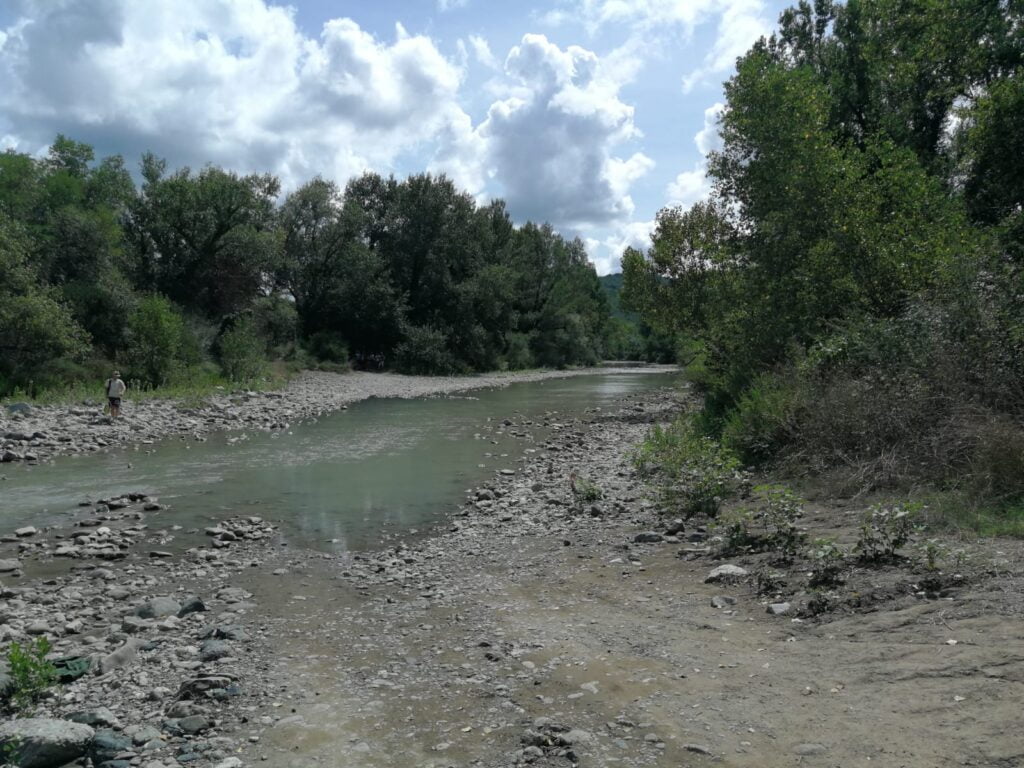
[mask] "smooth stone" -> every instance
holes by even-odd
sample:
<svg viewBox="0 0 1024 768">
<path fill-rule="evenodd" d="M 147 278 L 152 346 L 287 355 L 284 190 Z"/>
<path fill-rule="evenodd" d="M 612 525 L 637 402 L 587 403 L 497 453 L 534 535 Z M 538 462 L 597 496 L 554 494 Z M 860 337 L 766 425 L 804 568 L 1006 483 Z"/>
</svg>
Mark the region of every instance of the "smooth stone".
<svg viewBox="0 0 1024 768">
<path fill-rule="evenodd" d="M 17 758 L 15 764 L 21 768 L 57 768 L 84 755 L 93 741 L 96 732 L 89 726 L 64 720 L 45 718 L 27 718 L 12 720 L 0 724 L 0 754 L 6 754 L 10 749 Z"/>
<path fill-rule="evenodd" d="M 732 564 L 723 564 L 713 569 L 705 579 L 705 583 L 709 583 L 726 582 L 743 578 L 748 575 L 748 570 Z"/>
</svg>

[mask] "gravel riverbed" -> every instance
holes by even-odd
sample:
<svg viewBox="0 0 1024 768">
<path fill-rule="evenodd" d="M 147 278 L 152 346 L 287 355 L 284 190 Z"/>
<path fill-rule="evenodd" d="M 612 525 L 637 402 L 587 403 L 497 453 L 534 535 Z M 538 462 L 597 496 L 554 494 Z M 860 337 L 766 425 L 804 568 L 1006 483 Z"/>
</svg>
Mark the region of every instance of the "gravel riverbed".
<svg viewBox="0 0 1024 768">
<path fill-rule="evenodd" d="M 669 390 L 628 396 L 614 407 L 527 420 L 514 413 L 493 415 L 481 432 L 514 434 L 524 450 L 466 496 L 429 537 L 393 536 L 374 552 L 331 554 L 282 547 L 270 519 L 232 518 L 205 531 L 205 543 L 176 556 L 166 549 L 185 532 L 159 500 L 132 495 L 89 504 L 71 529 L 11 532 L 0 545 L 1 639 L 23 641 L 49 636 L 58 655 L 90 659 L 92 670 L 43 699 L 35 721 L 21 721 L 30 739 L 54 731 L 81 749 L 78 765 L 151 768 L 277 766 L 742 766 L 750 768 L 881 766 L 1010 768 L 1024 761 L 1024 750 L 1013 728 L 1024 692 L 1021 543 L 1002 541 L 973 544 L 971 571 L 934 594 L 903 567 L 851 572 L 842 610 L 809 616 L 799 563 L 779 570 L 778 594 L 759 594 L 753 586 L 758 555 L 718 560 L 708 546 L 712 530 L 660 516 L 628 454 L 654 424 L 668 422 L 684 405 L 685 394 Z M 850 534 L 862 504 L 811 503 L 805 523 L 812 534 Z M 585 501 L 573 489 L 573 476 L 594 482 L 602 498 Z"/>
</svg>

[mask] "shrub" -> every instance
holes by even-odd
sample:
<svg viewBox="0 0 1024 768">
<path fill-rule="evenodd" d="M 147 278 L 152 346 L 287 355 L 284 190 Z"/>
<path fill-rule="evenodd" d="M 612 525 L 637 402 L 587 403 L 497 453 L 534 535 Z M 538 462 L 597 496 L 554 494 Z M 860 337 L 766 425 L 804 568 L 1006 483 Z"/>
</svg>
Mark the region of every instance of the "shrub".
<svg viewBox="0 0 1024 768">
<path fill-rule="evenodd" d="M 535 361 L 531 350 L 529 335 L 521 333 L 509 333 L 506 338 L 507 348 L 504 355 L 505 364 L 509 370 L 521 370 L 535 367 Z"/>
<path fill-rule="evenodd" d="M 396 368 L 403 373 L 428 375 L 433 374 L 450 374 L 456 371 L 455 361 L 447 347 L 447 336 L 441 331 L 428 326 L 411 326 L 406 331 L 406 339 L 395 348 Z"/>
<path fill-rule="evenodd" d="M 346 365 L 349 361 L 349 349 L 343 337 L 339 333 L 330 331 L 320 331 L 310 336 L 307 342 L 308 351 L 319 361 Z"/>
<path fill-rule="evenodd" d="M 599 486 L 586 478 L 578 475 L 574 471 L 570 475 L 570 485 L 573 497 L 577 504 L 597 502 L 603 498 L 603 493 Z"/>
<path fill-rule="evenodd" d="M 806 538 L 805 534 L 797 528 L 796 522 L 802 515 L 802 500 L 791 491 L 781 486 L 760 486 L 754 490 L 762 501 L 756 509 L 739 509 L 723 512 L 715 524 L 723 538 L 720 554 L 726 555 L 746 551 L 773 551 L 783 560 L 791 560 L 798 553 Z"/>
<path fill-rule="evenodd" d="M 247 382 L 259 378 L 266 371 L 265 343 L 257 331 L 254 320 L 249 317 L 238 318 L 232 327 L 221 335 L 219 342 L 220 361 L 225 375 L 232 382 Z"/>
<path fill-rule="evenodd" d="M 861 561 L 870 562 L 890 561 L 898 557 L 898 551 L 911 540 L 914 529 L 914 519 L 918 510 L 918 505 L 893 504 L 888 506 L 880 505 L 873 505 L 864 515 L 855 549 Z"/>
<path fill-rule="evenodd" d="M 298 326 L 298 315 L 294 302 L 276 296 L 259 298 L 252 304 L 252 313 L 256 330 L 266 344 L 266 353 L 295 343 Z"/>
<path fill-rule="evenodd" d="M 716 517 L 723 500 L 737 491 L 746 481 L 735 456 L 716 440 L 698 434 L 691 418 L 685 417 L 666 428 L 655 427 L 644 442 L 634 451 L 633 462 L 640 472 L 659 474 L 662 505 L 669 511 L 677 511 L 687 519 L 700 514 L 710 517 Z"/>
<path fill-rule="evenodd" d="M 809 578 L 809 585 L 813 587 L 831 586 L 841 583 L 845 560 L 847 553 L 831 538 L 822 538 L 814 541 L 811 546 L 809 554 L 813 565 Z"/>
<path fill-rule="evenodd" d="M 33 705 L 57 679 L 57 669 L 45 658 L 51 649 L 49 641 L 41 637 L 25 647 L 15 641 L 10 644 L 6 657 L 11 683 L 10 704 L 13 709 L 22 712 L 28 711 Z"/>
<path fill-rule="evenodd" d="M 796 409 L 801 400 L 800 385 L 795 376 L 777 374 L 759 376 L 743 394 L 735 407 L 726 416 L 722 434 L 722 442 L 737 454 L 747 464 L 760 464 L 772 458 L 792 437 L 795 430 L 794 418 Z"/>
<path fill-rule="evenodd" d="M 127 331 L 128 345 L 124 358 L 129 378 L 136 379 L 145 385 L 158 386 L 165 384 L 184 367 L 194 345 L 182 317 L 165 297 L 154 295 L 141 299 L 129 318 Z"/>
</svg>

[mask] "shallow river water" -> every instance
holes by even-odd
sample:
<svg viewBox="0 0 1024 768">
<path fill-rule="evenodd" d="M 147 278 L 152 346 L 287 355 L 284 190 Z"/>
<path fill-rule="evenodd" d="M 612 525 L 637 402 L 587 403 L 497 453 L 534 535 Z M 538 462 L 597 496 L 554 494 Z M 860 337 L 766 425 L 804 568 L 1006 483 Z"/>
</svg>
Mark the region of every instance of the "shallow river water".
<svg viewBox="0 0 1024 768">
<path fill-rule="evenodd" d="M 385 532 L 410 533 L 435 523 L 448 505 L 460 502 L 465 489 L 477 484 L 501 469 L 512 469 L 530 444 L 512 437 L 501 424 L 506 417 L 516 423 L 544 418 L 556 423 L 591 408 L 607 406 L 622 396 L 673 383 L 674 374 L 635 372 L 596 375 L 513 384 L 503 388 L 414 400 L 370 399 L 315 421 L 300 423 L 281 433 L 235 432 L 214 434 L 205 442 L 172 438 L 154 445 L 136 445 L 102 454 L 66 457 L 46 466 L 5 468 L 0 485 L 0 531 L 27 524 L 47 525 L 80 515 L 79 502 L 139 490 L 156 496 L 171 509 L 147 520 L 151 528 L 169 526 L 202 527 L 236 514 L 257 515 L 280 523 L 285 539 L 326 550 L 357 550 L 375 547 Z M 506 428 L 531 433 L 538 441 L 546 435 L 544 427 Z"/>
</svg>

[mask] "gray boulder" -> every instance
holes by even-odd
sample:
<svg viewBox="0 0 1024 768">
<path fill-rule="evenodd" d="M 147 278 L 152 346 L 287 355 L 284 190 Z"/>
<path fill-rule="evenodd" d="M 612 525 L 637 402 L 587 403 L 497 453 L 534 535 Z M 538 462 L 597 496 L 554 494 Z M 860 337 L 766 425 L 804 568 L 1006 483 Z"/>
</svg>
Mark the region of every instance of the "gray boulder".
<svg viewBox="0 0 1024 768">
<path fill-rule="evenodd" d="M 11 749 L 16 757 L 15 763 L 21 768 L 57 768 L 86 754 L 95 736 L 94 730 L 89 726 L 64 720 L 45 718 L 28 718 L 9 721 L 0 725 L 0 753 Z"/>
<path fill-rule="evenodd" d="M 713 569 L 705 579 L 705 583 L 713 583 L 737 581 L 747 576 L 749 571 L 738 566 L 730 564 L 723 564 Z"/>
<path fill-rule="evenodd" d="M 176 616 L 180 611 L 182 606 L 175 600 L 169 597 L 157 597 L 146 601 L 138 606 L 135 610 L 135 615 L 144 619 L 161 618 L 167 616 Z"/>
</svg>

